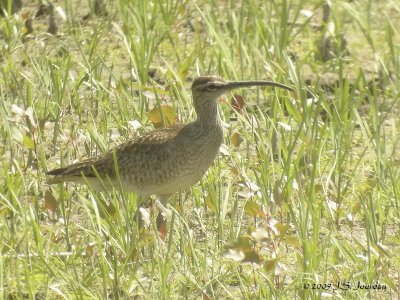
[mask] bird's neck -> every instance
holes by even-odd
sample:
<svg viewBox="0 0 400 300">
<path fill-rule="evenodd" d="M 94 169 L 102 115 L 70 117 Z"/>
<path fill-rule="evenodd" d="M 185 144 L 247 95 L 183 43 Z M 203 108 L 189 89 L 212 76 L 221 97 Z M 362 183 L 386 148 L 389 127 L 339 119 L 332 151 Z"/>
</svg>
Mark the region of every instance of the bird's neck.
<svg viewBox="0 0 400 300">
<path fill-rule="evenodd" d="M 214 100 L 210 100 L 212 101 L 204 101 L 199 103 L 198 101 L 194 101 L 195 110 L 197 114 L 197 121 L 204 126 L 220 126 L 220 122 L 218 114 L 217 105 L 216 101 Z"/>
</svg>

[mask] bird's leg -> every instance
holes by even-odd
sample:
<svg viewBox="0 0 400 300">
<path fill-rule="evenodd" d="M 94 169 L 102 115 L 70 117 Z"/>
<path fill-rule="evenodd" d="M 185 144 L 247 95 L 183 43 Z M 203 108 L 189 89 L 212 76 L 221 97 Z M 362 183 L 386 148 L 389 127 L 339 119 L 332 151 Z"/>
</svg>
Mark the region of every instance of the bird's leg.
<svg viewBox="0 0 400 300">
<path fill-rule="evenodd" d="M 167 226 L 166 219 L 163 214 L 168 214 L 168 209 L 165 207 L 168 200 L 171 195 L 158 195 L 159 200 L 160 200 L 157 204 L 160 210 L 157 216 L 156 221 L 157 230 L 160 236 L 160 238 L 164 241 L 166 240 L 168 232 L 168 228 Z"/>
</svg>

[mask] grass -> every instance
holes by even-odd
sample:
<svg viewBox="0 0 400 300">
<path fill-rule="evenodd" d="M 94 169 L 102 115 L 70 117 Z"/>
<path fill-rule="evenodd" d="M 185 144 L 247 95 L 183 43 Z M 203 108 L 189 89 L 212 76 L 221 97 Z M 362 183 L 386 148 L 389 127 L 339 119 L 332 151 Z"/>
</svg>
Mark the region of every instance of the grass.
<svg viewBox="0 0 400 300">
<path fill-rule="evenodd" d="M 400 204 L 399 195 L 399 75 L 400 71 L 399 26 L 400 3 L 393 1 L 336 1 L 331 8 L 329 24 L 322 25 L 323 3 L 319 1 L 175 1 L 108 1 L 106 14 L 94 15 L 94 2 L 54 1 L 59 36 L 47 35 L 47 14 L 33 18 L 34 32 L 27 35 L 24 21 L 40 3 L 26 4 L 19 15 L 0 18 L 2 41 L 0 56 L 0 270 L 1 297 L 7 299 L 134 299 L 217 299 L 226 298 L 267 299 L 395 299 L 399 297 Z M 269 79 L 292 85 L 295 93 L 266 89 L 235 91 L 244 97 L 245 107 L 241 114 L 231 109 L 229 95 L 220 104 L 220 114 L 225 123 L 225 141 L 218 159 L 201 182 L 190 190 L 173 196 L 170 207 L 168 238 L 162 242 L 155 228 L 155 205 L 143 207 L 148 229 L 140 235 L 134 217 L 139 199 L 134 194 L 108 193 L 99 194 L 84 186 L 67 185 L 47 186 L 45 171 L 87 157 L 97 155 L 133 137 L 153 129 L 147 113 L 162 104 L 172 107 L 181 122 L 195 119 L 189 89 L 193 77 L 214 73 L 226 79 Z M 321 62 L 321 41 L 330 31 L 333 57 Z M 369 289 L 356 289 L 359 283 L 374 285 Z M 347 53 L 339 34 L 347 40 Z"/>
</svg>

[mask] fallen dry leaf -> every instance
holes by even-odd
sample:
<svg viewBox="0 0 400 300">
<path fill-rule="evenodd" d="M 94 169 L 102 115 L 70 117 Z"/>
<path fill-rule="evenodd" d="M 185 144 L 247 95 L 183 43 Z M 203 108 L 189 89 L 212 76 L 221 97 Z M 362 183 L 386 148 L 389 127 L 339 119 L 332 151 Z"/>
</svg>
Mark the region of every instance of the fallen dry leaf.
<svg viewBox="0 0 400 300">
<path fill-rule="evenodd" d="M 150 121 L 154 126 L 155 128 L 159 128 L 164 127 L 168 125 L 172 125 L 176 124 L 177 118 L 177 116 L 174 108 L 168 105 L 164 104 L 157 107 L 156 107 L 151 110 L 147 113 L 147 116 Z"/>
</svg>

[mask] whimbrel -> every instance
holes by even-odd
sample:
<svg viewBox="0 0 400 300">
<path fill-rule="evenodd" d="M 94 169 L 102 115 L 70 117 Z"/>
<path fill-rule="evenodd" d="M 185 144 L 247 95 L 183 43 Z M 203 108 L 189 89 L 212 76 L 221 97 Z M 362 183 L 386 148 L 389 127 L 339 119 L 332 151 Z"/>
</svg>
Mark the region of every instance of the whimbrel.
<svg viewBox="0 0 400 300">
<path fill-rule="evenodd" d="M 106 153 L 71 165 L 53 170 L 46 173 L 55 176 L 47 183 L 73 182 L 81 184 L 90 184 L 94 190 L 101 191 L 105 189 L 120 188 L 126 192 L 133 192 L 140 196 L 157 195 L 163 204 L 174 193 L 188 189 L 199 182 L 213 162 L 218 153 L 223 140 L 223 132 L 217 112 L 217 99 L 224 93 L 233 89 L 256 86 L 273 86 L 292 91 L 292 87 L 270 81 L 226 81 L 213 76 L 195 78 L 192 86 L 193 102 L 197 116 L 196 120 L 185 125 L 177 125 L 152 131 L 125 143 Z"/>
</svg>

